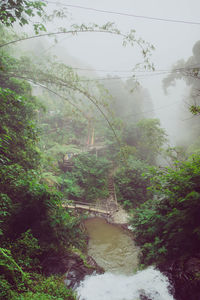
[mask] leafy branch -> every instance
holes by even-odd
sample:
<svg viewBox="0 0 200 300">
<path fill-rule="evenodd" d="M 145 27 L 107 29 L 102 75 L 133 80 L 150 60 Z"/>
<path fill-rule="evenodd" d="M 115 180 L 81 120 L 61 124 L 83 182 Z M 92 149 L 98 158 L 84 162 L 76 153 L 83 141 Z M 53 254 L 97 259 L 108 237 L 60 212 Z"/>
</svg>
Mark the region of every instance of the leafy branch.
<svg viewBox="0 0 200 300">
<path fill-rule="evenodd" d="M 1 0 L 0 7 L 0 22 L 5 25 L 5 26 L 10 27 L 17 21 L 18 21 L 20 26 L 23 26 L 30 23 L 29 19 L 35 17 L 33 16 L 37 16 L 42 17 L 44 14 L 44 7 L 46 7 L 46 4 L 42 1 L 16 0 L 18 1 L 5 0 Z M 40 23 L 34 23 L 33 26 L 36 34 L 40 31 L 44 31 L 46 30 L 44 26 Z"/>
<path fill-rule="evenodd" d="M 95 97 L 90 95 L 88 91 L 81 88 L 76 85 L 76 86 L 71 84 L 70 82 L 62 82 L 62 85 L 61 83 L 58 85 L 61 85 L 70 89 L 77 93 L 77 91 L 81 94 L 87 97 L 87 99 L 93 103 L 93 104 L 98 110 L 104 118 L 108 124 L 108 125 L 112 131 L 117 142 L 118 142 L 119 146 L 121 146 L 121 142 L 116 132 L 112 123 L 107 116 L 103 110 Z M 29 81 L 47 90 L 57 96 L 65 100 L 77 110 L 87 119 L 88 119 L 88 116 L 76 105 L 72 102 L 66 97 L 53 90 L 41 83 L 30 77 L 21 76 L 19 75 L 13 74 L 12 73 L 12 77 L 24 79 Z M 55 79 L 59 80 L 59 78 L 55 78 L 54 76 L 54 81 Z M 47 84 L 49 83 L 50 85 L 50 82 L 46 82 Z M 53 83 L 55 84 L 55 80 Z M 11 76 L 11 73 L 9 73 L 10 74 Z"/>
<path fill-rule="evenodd" d="M 96 24 L 92 24 L 88 25 L 82 24 L 81 25 L 73 24 L 69 30 L 65 28 L 59 28 L 59 31 L 39 34 L 31 36 L 23 37 L 10 41 L 6 43 L 0 44 L 0 48 L 13 44 L 23 41 L 47 36 L 55 36 L 65 34 L 70 34 L 75 35 L 79 33 L 100 33 L 118 35 L 122 37 L 123 39 L 122 43 L 124 47 L 125 46 L 129 45 L 133 46 L 136 44 L 141 48 L 141 52 L 144 59 L 145 67 L 146 68 L 153 68 L 153 65 L 151 64 L 149 59 L 151 55 L 151 51 L 155 49 L 154 48 L 151 44 L 146 42 L 142 39 L 136 37 L 135 30 L 131 29 L 130 32 L 126 33 L 122 33 L 119 29 L 115 27 L 114 23 L 109 22 L 105 24 L 101 26 L 100 26 Z"/>
</svg>

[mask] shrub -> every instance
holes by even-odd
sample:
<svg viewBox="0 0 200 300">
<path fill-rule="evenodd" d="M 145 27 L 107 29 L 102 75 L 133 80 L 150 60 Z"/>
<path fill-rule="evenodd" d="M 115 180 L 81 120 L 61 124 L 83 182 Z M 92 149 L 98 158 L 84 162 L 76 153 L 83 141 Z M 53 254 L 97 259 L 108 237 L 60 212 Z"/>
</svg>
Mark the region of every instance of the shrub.
<svg viewBox="0 0 200 300">
<path fill-rule="evenodd" d="M 118 201 L 123 204 L 124 207 L 128 209 L 137 207 L 140 204 L 146 201 L 151 194 L 148 190 L 150 183 L 150 179 L 147 172 L 143 177 L 143 173 L 148 170 L 148 166 L 143 162 L 136 160 L 133 158 L 129 158 L 126 165 L 122 167 L 116 172 L 114 180 L 115 180 L 116 192 Z"/>
<path fill-rule="evenodd" d="M 135 210 L 133 217 L 132 215 L 131 223 L 134 231 L 134 235 L 138 244 L 140 245 L 142 254 L 142 260 L 145 264 L 166 262 L 177 258 L 181 255 L 192 255 L 200 250 L 200 221 L 199 217 L 200 205 L 200 190 L 199 186 L 200 178 L 200 160 L 199 156 L 192 156 L 188 161 L 182 162 L 176 164 L 176 169 L 172 169 L 168 168 L 162 171 L 154 172 L 154 176 L 152 180 L 152 191 L 156 197 L 148 201 Z"/>
</svg>

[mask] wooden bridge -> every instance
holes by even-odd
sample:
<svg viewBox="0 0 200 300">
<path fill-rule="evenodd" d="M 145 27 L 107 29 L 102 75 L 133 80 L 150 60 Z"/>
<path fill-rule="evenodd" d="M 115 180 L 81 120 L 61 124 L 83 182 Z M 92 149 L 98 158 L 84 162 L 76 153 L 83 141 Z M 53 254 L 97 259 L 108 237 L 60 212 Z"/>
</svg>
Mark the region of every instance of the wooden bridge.
<svg viewBox="0 0 200 300">
<path fill-rule="evenodd" d="M 109 174 L 108 179 L 108 183 L 109 197 L 100 204 L 101 203 L 98 204 L 82 202 L 72 201 L 63 201 L 62 207 L 64 208 L 81 210 L 85 210 L 89 212 L 111 216 L 117 211 L 118 211 L 119 207 L 116 196 L 114 183 L 113 176 L 113 172 L 112 170 Z"/>
<path fill-rule="evenodd" d="M 63 202 L 62 207 L 71 209 L 75 209 L 86 210 L 90 212 L 98 213 L 107 215 L 111 215 L 112 213 L 112 211 L 107 208 L 103 207 L 99 207 L 99 206 L 97 203 L 96 205 L 94 204 L 82 202 L 75 202 L 73 203 L 64 203 Z"/>
</svg>

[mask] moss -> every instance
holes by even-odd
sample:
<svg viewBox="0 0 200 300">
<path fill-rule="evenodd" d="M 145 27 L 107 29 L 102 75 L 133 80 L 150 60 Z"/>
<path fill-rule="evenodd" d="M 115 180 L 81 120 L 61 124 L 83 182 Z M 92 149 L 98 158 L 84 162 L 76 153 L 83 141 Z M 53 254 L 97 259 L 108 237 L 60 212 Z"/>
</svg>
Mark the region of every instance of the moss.
<svg viewBox="0 0 200 300">
<path fill-rule="evenodd" d="M 90 269 L 94 269 L 94 267 L 92 265 L 88 264 L 87 259 L 87 255 L 86 255 L 79 249 L 75 247 L 71 247 L 70 249 L 72 252 L 73 253 L 78 255 L 82 260 L 85 267 Z"/>
</svg>

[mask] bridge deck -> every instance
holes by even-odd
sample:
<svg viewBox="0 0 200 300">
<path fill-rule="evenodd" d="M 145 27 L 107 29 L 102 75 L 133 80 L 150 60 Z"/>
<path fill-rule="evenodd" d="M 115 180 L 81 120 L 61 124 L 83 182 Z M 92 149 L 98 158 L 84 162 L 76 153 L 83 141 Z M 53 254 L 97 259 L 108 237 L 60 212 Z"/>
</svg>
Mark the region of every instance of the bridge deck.
<svg viewBox="0 0 200 300">
<path fill-rule="evenodd" d="M 90 211 L 104 214 L 111 214 L 111 211 L 110 211 L 103 209 L 98 208 L 94 206 L 87 205 L 81 204 L 62 204 L 62 207 L 72 209 L 81 209 Z"/>
</svg>

